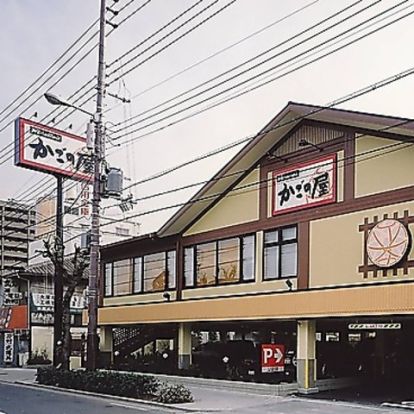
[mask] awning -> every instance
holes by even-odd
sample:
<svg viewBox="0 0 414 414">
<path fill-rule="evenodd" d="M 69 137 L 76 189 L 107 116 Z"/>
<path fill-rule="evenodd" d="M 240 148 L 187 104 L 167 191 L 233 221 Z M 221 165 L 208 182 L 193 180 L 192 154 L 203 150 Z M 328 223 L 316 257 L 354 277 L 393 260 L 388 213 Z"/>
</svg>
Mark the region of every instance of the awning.
<svg viewBox="0 0 414 414">
<path fill-rule="evenodd" d="M 19 305 L 21 306 L 6 307 L 0 308 L 0 329 L 7 330 L 28 329 L 28 310 L 27 305 Z"/>
</svg>

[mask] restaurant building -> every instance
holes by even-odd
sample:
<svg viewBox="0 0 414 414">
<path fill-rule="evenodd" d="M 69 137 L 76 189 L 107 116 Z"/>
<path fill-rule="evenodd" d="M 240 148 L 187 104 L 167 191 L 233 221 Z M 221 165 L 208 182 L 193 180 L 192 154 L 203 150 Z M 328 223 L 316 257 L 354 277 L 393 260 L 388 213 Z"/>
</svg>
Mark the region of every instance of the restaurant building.
<svg viewBox="0 0 414 414">
<path fill-rule="evenodd" d="M 261 376 L 271 376 L 286 370 L 287 358 L 295 367 L 294 378 L 303 392 L 315 391 L 317 378 L 366 375 L 375 378 L 410 375 L 413 366 L 414 324 L 414 255 L 412 249 L 412 235 L 414 228 L 414 128 L 411 120 L 293 103 L 289 104 L 267 125 L 157 232 L 103 247 L 101 251 L 102 270 L 99 318 L 101 352 L 110 352 L 112 360 L 140 349 L 154 339 L 171 339 L 179 369 L 188 369 L 194 361 L 194 337 L 205 338 L 200 332 L 216 332 L 218 341 L 251 341 L 259 351 L 257 364 Z"/>
</svg>

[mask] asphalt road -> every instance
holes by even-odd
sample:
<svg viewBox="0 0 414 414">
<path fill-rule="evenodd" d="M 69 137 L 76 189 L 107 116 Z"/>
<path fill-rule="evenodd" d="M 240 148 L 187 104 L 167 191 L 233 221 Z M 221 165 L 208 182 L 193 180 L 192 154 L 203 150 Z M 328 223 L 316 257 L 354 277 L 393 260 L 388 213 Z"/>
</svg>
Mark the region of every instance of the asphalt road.
<svg viewBox="0 0 414 414">
<path fill-rule="evenodd" d="M 35 389 L 19 385 L 0 383 L 0 413 L 11 414 L 77 414 L 81 413 L 90 414 L 118 414 L 147 413 L 151 414 L 160 413 L 174 413 L 178 411 L 158 407 L 113 400 L 102 399 L 95 397 L 83 396 L 63 393 L 49 390 Z"/>
<path fill-rule="evenodd" d="M 173 409 L 150 406 L 144 404 L 127 402 L 73 394 L 52 390 L 40 389 L 14 384 L 0 383 L 0 414 L 77 414 L 81 413 L 94 414 L 129 414 L 138 413 L 163 414 L 183 412 Z M 375 406 L 363 406 L 354 404 L 331 401 L 322 401 L 292 398 L 284 398 L 262 397 L 253 404 L 235 408 L 227 407 L 223 410 L 217 412 L 226 413 L 249 414 L 309 414 L 382 414 L 401 413 L 401 411 L 388 408 Z M 232 393 L 228 393 L 227 400 L 231 403 Z M 198 413 L 204 413 L 201 409 Z"/>
</svg>

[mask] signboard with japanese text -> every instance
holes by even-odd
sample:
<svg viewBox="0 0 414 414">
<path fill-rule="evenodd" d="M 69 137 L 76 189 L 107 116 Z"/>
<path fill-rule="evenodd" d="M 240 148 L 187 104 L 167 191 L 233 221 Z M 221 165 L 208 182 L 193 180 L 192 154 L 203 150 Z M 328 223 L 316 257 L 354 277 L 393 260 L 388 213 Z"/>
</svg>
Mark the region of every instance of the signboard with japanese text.
<svg viewBox="0 0 414 414">
<path fill-rule="evenodd" d="M 285 368 L 285 346 L 281 344 L 261 344 L 261 373 L 268 373 L 283 372 Z"/>
<path fill-rule="evenodd" d="M 29 120 L 22 118 L 18 118 L 15 122 L 15 165 L 50 173 L 61 175 L 77 180 L 90 180 L 92 172 L 92 159 L 86 149 L 86 139 L 82 137 L 60 130 Z"/>
<path fill-rule="evenodd" d="M 4 348 L 3 361 L 6 363 L 11 363 L 13 362 L 14 350 L 14 334 L 12 333 L 6 332 L 8 333 L 4 333 Z"/>
<path fill-rule="evenodd" d="M 331 203 L 336 201 L 336 153 L 304 163 L 298 164 L 273 172 L 273 215 L 279 214 L 292 211 Z"/>
<path fill-rule="evenodd" d="M 396 323 L 392 322 L 390 323 L 352 323 L 348 325 L 348 329 L 353 330 L 397 330 L 401 329 L 401 323 Z"/>
</svg>

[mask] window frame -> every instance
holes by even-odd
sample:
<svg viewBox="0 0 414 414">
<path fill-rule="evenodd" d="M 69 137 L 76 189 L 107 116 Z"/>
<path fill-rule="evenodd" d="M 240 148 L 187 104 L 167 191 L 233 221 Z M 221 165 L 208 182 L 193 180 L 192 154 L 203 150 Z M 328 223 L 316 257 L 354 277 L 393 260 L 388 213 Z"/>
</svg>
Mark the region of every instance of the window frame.
<svg viewBox="0 0 414 414">
<path fill-rule="evenodd" d="M 295 223 L 295 225 L 288 225 L 264 231 L 263 234 L 262 264 L 262 282 L 268 282 L 280 280 L 284 280 L 298 277 L 299 254 L 298 231 L 298 227 Z M 290 244 L 296 244 L 296 275 L 282 276 L 282 246 Z M 275 247 L 278 246 L 278 273 L 277 277 L 267 278 L 265 272 L 265 257 L 266 247 Z M 284 241 L 282 235 L 284 230 L 288 229 L 290 228 L 295 228 L 296 237 L 292 239 Z M 265 238 L 266 234 L 272 232 L 277 232 L 278 237 L 277 242 L 273 242 L 266 244 Z"/>
<path fill-rule="evenodd" d="M 130 257 L 107 262 L 103 262 L 104 282 L 103 290 L 104 294 L 104 298 L 115 297 L 133 296 L 138 295 L 157 293 L 161 293 L 167 291 L 176 291 L 178 283 L 176 271 L 177 261 L 177 254 L 175 249 L 170 249 L 165 251 L 150 253 L 143 255 Z M 145 291 L 144 288 L 145 284 L 144 269 L 145 257 L 154 254 L 160 254 L 160 253 L 164 254 L 164 265 L 166 273 L 165 285 L 163 290 L 153 291 Z M 119 295 L 114 294 L 115 288 L 114 267 L 114 263 L 124 260 L 131 260 L 130 266 L 132 274 L 131 277 L 131 292 Z M 170 283 L 170 275 L 168 269 L 168 253 L 175 252 L 175 259 L 174 263 L 175 267 L 175 287 L 173 288 L 169 287 Z M 140 262 L 141 273 L 140 290 L 139 292 L 135 292 L 136 280 L 136 259 L 141 259 Z M 106 294 L 106 268 L 109 264 L 111 268 L 111 294 Z"/>
<path fill-rule="evenodd" d="M 211 287 L 222 287 L 232 285 L 251 283 L 256 282 L 257 244 L 257 237 L 255 232 L 246 234 L 212 240 L 188 246 L 184 246 L 183 253 L 183 290 L 192 289 L 199 289 Z M 232 239 L 238 239 L 238 250 L 239 272 L 239 278 L 235 282 L 219 283 L 219 251 L 218 247 L 220 242 Z M 197 246 L 199 246 L 214 243 L 215 247 L 215 280 L 214 284 L 208 285 L 197 285 Z M 242 240 L 249 237 L 253 237 L 253 278 L 248 280 L 244 280 L 243 251 L 243 245 Z M 193 270 L 192 275 L 192 285 L 186 285 L 185 270 L 185 249 L 191 249 L 193 262 L 192 265 Z"/>
</svg>

